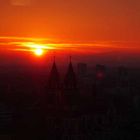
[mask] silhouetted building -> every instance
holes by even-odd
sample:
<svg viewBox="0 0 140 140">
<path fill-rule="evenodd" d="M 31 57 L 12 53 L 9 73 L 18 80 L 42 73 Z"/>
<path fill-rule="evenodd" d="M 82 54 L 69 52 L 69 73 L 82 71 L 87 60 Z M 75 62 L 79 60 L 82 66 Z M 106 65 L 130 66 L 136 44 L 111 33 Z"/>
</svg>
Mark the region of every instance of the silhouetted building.
<svg viewBox="0 0 140 140">
<path fill-rule="evenodd" d="M 95 103 L 102 106 L 103 109 L 104 108 L 103 106 L 105 106 L 107 101 L 107 82 L 106 75 L 107 77 L 106 70 L 106 69 L 104 65 L 96 65 L 95 71 L 95 75 L 93 85 L 93 94 L 94 102 L 97 102 Z"/>
<path fill-rule="evenodd" d="M 14 117 L 13 113 L 14 114 L 12 110 L 9 105 L 8 105 L 5 103 L 1 101 L 0 102 L 0 134 L 4 134 L 6 132 L 10 132 L 8 133 L 12 132 L 13 126 L 13 122 L 14 118 L 13 115 Z"/>
<path fill-rule="evenodd" d="M 69 89 L 72 90 L 77 88 L 77 84 L 76 75 L 73 68 L 72 64 L 70 61 L 68 68 L 64 81 L 64 85 L 65 89 Z"/>
<path fill-rule="evenodd" d="M 104 65 L 96 65 L 95 73 L 96 79 L 97 80 L 104 80 L 106 77 L 106 69 Z"/>
<path fill-rule="evenodd" d="M 78 95 L 77 91 L 78 93 L 77 86 L 77 82 L 76 75 L 73 68 L 72 64 L 70 61 L 67 72 L 64 79 L 64 93 L 66 98 L 66 102 L 68 102 L 70 104 L 75 104 L 75 103 L 77 99 L 77 93 Z"/>
<path fill-rule="evenodd" d="M 61 101 L 62 93 L 61 89 L 61 85 L 59 73 L 57 69 L 57 67 L 55 62 L 54 60 L 53 64 L 50 74 L 47 87 L 47 104 L 49 104 L 49 106 L 54 106 L 58 107 L 60 105 Z"/>
<path fill-rule="evenodd" d="M 84 63 L 80 62 L 82 63 L 78 63 L 77 67 L 77 71 L 78 85 L 80 95 L 86 95 L 87 96 L 91 95 L 92 90 L 93 78 L 93 74 L 87 71 L 87 65 L 88 64 Z"/>
<path fill-rule="evenodd" d="M 129 78 L 128 71 L 126 67 L 120 66 L 118 69 L 117 82 L 118 86 L 123 87 L 127 87 L 129 84 Z"/>
<path fill-rule="evenodd" d="M 78 75 L 81 79 L 81 77 L 85 77 L 87 74 L 87 64 L 83 63 L 78 63 Z"/>
<path fill-rule="evenodd" d="M 104 65 L 96 65 L 95 71 L 95 75 L 94 88 L 96 88 L 96 92 L 99 92 L 100 93 L 104 91 L 104 87 L 105 88 L 107 83 L 106 82 L 106 69 Z"/>
</svg>

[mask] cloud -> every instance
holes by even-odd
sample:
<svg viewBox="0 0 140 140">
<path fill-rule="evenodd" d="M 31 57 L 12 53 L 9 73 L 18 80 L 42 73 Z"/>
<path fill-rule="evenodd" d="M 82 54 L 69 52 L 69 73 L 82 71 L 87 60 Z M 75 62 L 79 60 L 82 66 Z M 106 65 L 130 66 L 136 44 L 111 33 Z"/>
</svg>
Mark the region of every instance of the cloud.
<svg viewBox="0 0 140 140">
<path fill-rule="evenodd" d="M 76 43 L 60 42 L 60 41 L 58 42 L 52 39 L 46 38 L 36 38 L 18 37 L 10 37 L 0 36 L 0 51 L 4 50 L 17 51 L 30 51 L 31 46 L 42 45 L 43 49 L 50 50 L 54 50 L 58 52 L 72 52 L 86 54 L 100 54 L 107 53 L 105 54 L 112 53 L 118 53 L 116 52 L 123 53 L 133 53 L 131 52 L 139 53 L 140 51 L 140 42 L 128 42 L 122 41 L 118 42 L 112 41 L 100 41 L 89 43 Z"/>
<path fill-rule="evenodd" d="M 30 5 L 31 1 L 32 0 L 10 0 L 11 5 L 16 6 L 26 6 Z"/>
</svg>

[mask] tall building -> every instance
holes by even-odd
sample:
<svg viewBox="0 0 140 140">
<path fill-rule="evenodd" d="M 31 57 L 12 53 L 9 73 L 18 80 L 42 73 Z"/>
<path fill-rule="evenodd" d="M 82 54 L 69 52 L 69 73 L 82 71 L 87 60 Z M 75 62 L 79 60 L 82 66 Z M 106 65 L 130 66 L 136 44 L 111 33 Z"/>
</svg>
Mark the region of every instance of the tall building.
<svg viewBox="0 0 140 140">
<path fill-rule="evenodd" d="M 64 87 L 67 89 L 71 89 L 69 90 L 77 88 L 77 84 L 76 75 L 73 68 L 72 64 L 70 61 L 67 72 L 65 76 L 64 83 Z"/>
<path fill-rule="evenodd" d="M 119 66 L 121 67 L 118 67 L 118 71 L 117 80 L 118 78 L 117 82 L 118 86 L 123 87 L 127 87 L 129 84 L 129 77 L 127 68 L 123 66 Z"/>
<path fill-rule="evenodd" d="M 56 64 L 56 63 L 54 60 L 52 67 L 49 77 L 48 84 L 48 88 L 51 89 L 56 89 L 60 88 L 60 78 L 58 70 Z"/>
<path fill-rule="evenodd" d="M 88 97 L 91 93 L 92 91 L 93 76 L 92 73 L 89 72 L 87 68 L 87 64 L 85 63 L 78 63 L 77 67 L 77 71 L 78 83 L 79 91 L 80 95 L 85 95 L 85 92 Z"/>
<path fill-rule="evenodd" d="M 97 80 L 104 80 L 106 77 L 106 69 L 104 65 L 98 65 L 100 64 L 96 65 L 95 74 L 96 81 Z"/>
<path fill-rule="evenodd" d="M 64 92 L 66 100 L 67 103 L 68 101 L 68 104 L 72 104 L 75 103 L 75 102 L 77 98 L 77 82 L 76 75 L 73 68 L 72 64 L 70 61 L 67 72 L 64 79 Z"/>
<path fill-rule="evenodd" d="M 4 134 L 6 132 L 11 132 L 9 133 L 13 132 L 11 131 L 13 128 L 14 113 L 11 107 L 6 103 L 2 101 L 0 101 L 0 130 L 1 134 Z"/>
<path fill-rule="evenodd" d="M 55 62 L 54 60 L 53 64 L 49 77 L 47 88 L 47 104 L 50 106 L 57 106 L 58 108 L 59 104 L 60 106 L 62 93 L 61 89 L 61 85 L 59 73 Z"/>
<path fill-rule="evenodd" d="M 103 96 L 103 94 L 105 94 L 107 82 L 106 79 L 106 69 L 104 65 L 96 65 L 95 72 L 95 77 L 93 85 L 93 92 L 94 96 L 104 97 Z"/>
</svg>

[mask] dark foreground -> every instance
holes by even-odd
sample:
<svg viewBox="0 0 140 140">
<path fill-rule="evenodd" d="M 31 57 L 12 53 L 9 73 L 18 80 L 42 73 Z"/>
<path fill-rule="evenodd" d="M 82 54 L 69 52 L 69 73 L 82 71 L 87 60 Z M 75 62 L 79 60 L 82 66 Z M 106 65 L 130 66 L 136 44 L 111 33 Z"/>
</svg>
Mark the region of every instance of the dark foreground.
<svg viewBox="0 0 140 140">
<path fill-rule="evenodd" d="M 106 73 L 103 67 L 99 67 L 93 75 L 83 76 L 75 74 L 72 66 L 70 63 L 66 76 L 60 76 L 54 63 L 54 65 L 49 76 L 45 75 L 45 73 L 25 73 L 17 72 L 6 74 L 1 74 L 0 91 L 0 139 L 49 139 L 74 140 L 86 140 L 91 139 L 98 140 L 119 140 L 140 139 L 140 91 L 139 84 L 140 86 L 139 73 L 131 75 L 127 73 L 125 69 L 121 68 L 120 69 L 119 73 Z"/>
</svg>

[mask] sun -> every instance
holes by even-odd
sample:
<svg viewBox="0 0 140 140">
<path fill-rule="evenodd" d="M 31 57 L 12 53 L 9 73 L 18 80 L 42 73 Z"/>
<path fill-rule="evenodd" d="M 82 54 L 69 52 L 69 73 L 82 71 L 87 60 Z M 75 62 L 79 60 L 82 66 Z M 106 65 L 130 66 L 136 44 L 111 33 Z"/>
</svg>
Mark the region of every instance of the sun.
<svg viewBox="0 0 140 140">
<path fill-rule="evenodd" d="M 42 48 L 38 48 L 34 50 L 35 55 L 40 56 L 42 56 L 44 52 Z"/>
<path fill-rule="evenodd" d="M 32 53 L 37 56 L 41 56 L 44 55 L 47 51 L 48 53 L 48 49 L 49 50 L 55 49 L 51 46 L 49 46 L 49 44 L 38 43 L 34 42 L 23 42 L 22 45 L 23 46 L 27 47 L 28 51 L 32 52 Z"/>
<path fill-rule="evenodd" d="M 47 48 L 48 47 L 42 44 L 37 44 L 32 42 L 28 42 L 24 44 L 26 45 L 25 46 L 29 47 L 32 52 L 37 56 L 42 56 L 46 50 Z"/>
</svg>

